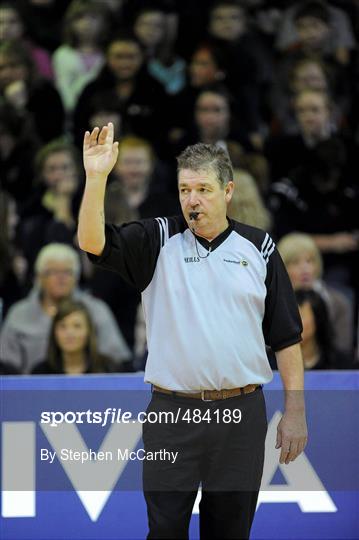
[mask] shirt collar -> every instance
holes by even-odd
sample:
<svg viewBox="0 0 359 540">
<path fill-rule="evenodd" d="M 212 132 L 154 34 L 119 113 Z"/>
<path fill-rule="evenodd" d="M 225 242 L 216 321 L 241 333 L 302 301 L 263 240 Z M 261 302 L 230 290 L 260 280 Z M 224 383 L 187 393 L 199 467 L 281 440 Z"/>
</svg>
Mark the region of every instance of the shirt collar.
<svg viewBox="0 0 359 540">
<path fill-rule="evenodd" d="M 227 238 L 231 233 L 234 227 L 233 226 L 232 220 L 227 216 L 228 226 L 226 229 L 215 238 L 211 241 L 208 240 L 195 234 L 196 235 L 194 235 L 197 240 L 204 248 L 208 250 L 210 249 L 212 251 L 221 245 Z"/>
</svg>

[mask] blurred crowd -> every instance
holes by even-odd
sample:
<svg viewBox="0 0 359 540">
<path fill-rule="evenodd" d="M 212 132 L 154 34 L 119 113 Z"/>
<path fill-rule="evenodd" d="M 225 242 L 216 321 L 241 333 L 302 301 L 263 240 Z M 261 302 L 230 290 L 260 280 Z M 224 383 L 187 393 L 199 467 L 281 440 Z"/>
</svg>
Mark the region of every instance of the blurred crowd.
<svg viewBox="0 0 359 540">
<path fill-rule="evenodd" d="M 235 194 L 228 211 L 231 218 L 268 230 L 277 243 L 296 293 L 304 326 L 302 347 L 305 369 L 352 369 L 358 366 L 359 246 L 359 72 L 359 2 L 355 0 L 154 0 L 2 0 L 0 4 L 0 143 L 0 369 L 3 374 L 121 372 L 142 371 L 146 360 L 146 340 L 139 293 L 115 274 L 94 267 L 77 245 L 76 222 L 84 184 L 81 150 L 84 131 L 113 121 L 120 154 L 107 186 L 105 206 L 106 220 L 118 224 L 133 220 L 181 213 L 177 197 L 176 156 L 188 145 L 201 142 L 219 145 L 228 151 L 235 169 Z"/>
</svg>

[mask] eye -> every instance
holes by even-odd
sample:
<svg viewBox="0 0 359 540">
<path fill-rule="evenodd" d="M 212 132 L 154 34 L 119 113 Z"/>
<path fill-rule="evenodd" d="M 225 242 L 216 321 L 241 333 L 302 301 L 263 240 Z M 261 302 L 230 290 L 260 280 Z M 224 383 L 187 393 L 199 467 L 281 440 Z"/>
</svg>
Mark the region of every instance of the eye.
<svg viewBox="0 0 359 540">
<path fill-rule="evenodd" d="M 188 189 L 186 188 L 181 188 L 180 191 L 181 194 L 186 194 L 188 193 Z"/>
</svg>

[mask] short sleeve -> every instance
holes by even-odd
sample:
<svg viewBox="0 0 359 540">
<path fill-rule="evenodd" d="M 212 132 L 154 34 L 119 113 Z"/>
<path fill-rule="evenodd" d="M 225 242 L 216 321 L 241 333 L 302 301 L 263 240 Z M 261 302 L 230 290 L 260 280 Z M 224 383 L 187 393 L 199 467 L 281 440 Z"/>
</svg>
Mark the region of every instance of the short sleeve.
<svg viewBox="0 0 359 540">
<path fill-rule="evenodd" d="M 105 231 L 105 245 L 102 254 L 98 256 L 88 253 L 89 260 L 96 265 L 104 269 L 114 271 L 120 274 L 123 279 L 136 288 L 142 291 L 146 288 L 152 279 L 154 273 L 161 244 L 160 233 L 158 222 L 154 219 L 148 219 L 129 223 L 121 226 L 109 225 L 106 224 Z"/>
<path fill-rule="evenodd" d="M 266 282 L 267 293 L 265 303 L 265 312 L 263 320 L 263 332 L 266 344 L 270 346 L 273 351 L 278 351 L 301 341 L 302 324 L 295 295 L 288 275 L 283 262 L 276 248 L 275 248 L 268 260 Z"/>
</svg>

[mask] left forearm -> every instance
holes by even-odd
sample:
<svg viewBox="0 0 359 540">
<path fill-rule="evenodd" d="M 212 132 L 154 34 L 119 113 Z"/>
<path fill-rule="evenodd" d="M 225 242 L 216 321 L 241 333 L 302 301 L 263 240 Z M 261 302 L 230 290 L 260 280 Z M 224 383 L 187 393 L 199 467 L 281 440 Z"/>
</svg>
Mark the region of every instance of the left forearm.
<svg viewBox="0 0 359 540">
<path fill-rule="evenodd" d="M 285 393 L 285 408 L 287 411 L 292 410 L 305 410 L 303 391 L 304 389 L 304 372 L 303 361 L 299 343 L 278 351 L 276 354 L 278 369 L 280 373 Z"/>
</svg>

